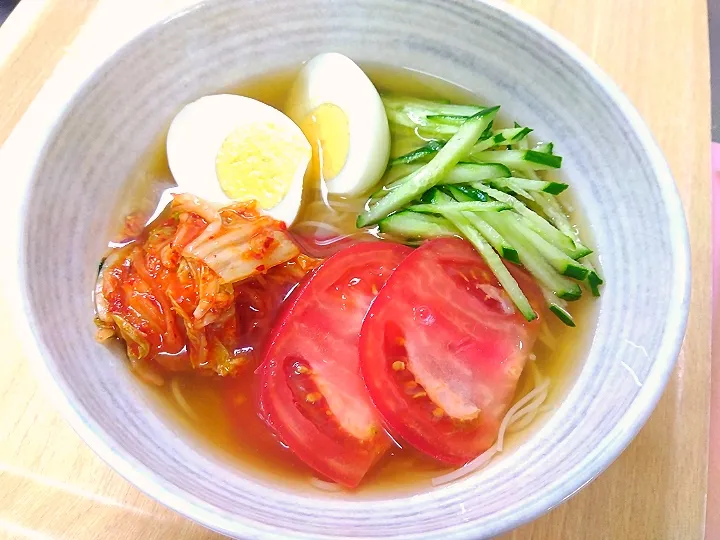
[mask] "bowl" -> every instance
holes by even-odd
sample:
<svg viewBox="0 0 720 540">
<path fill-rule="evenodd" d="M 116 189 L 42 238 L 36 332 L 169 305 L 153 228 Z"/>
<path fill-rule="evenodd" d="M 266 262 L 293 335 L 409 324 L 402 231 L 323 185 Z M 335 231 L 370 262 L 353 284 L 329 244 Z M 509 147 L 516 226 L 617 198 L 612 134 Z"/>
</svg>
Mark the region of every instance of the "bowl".
<svg viewBox="0 0 720 540">
<path fill-rule="evenodd" d="M 468 0 L 220 0 L 199 5 L 146 30 L 97 68 L 57 113 L 26 178 L 16 178 L 23 187 L 16 270 L 24 336 L 39 373 L 45 375 L 60 410 L 90 447 L 125 478 L 167 506 L 219 532 L 242 538 L 488 538 L 535 518 L 572 495 L 604 470 L 623 450 L 650 415 L 670 375 L 683 338 L 689 299 L 689 248 L 683 213 L 671 174 L 647 127 L 617 87 L 574 47 L 553 32 L 505 4 Z M 124 194 L 131 171 L 184 103 L 262 73 L 296 65 L 323 51 L 339 51 L 361 62 L 404 66 L 445 78 L 491 100 L 553 142 L 565 158 L 564 168 L 592 230 L 606 280 L 593 335 L 576 376 L 554 414 L 500 460 L 459 482 L 409 495 L 311 494 L 257 479 L 252 472 L 231 467 L 179 432 L 130 374 L 122 355 L 94 342 L 90 293 L 118 199 Z"/>
</svg>

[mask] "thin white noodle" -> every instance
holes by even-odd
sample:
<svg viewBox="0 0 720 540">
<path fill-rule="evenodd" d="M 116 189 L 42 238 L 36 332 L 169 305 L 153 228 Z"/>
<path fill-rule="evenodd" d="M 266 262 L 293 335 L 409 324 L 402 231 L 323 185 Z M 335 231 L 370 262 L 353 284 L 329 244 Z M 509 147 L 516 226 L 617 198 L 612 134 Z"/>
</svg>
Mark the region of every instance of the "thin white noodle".
<svg viewBox="0 0 720 540">
<path fill-rule="evenodd" d="M 349 238 L 366 236 L 365 233 L 356 233 L 343 235 L 323 240 L 316 240 L 315 244 L 322 247 L 330 245 Z"/>
<path fill-rule="evenodd" d="M 329 224 L 324 222 L 320 221 L 307 220 L 294 225 L 295 228 L 304 227 L 313 227 L 317 229 L 323 229 L 338 235 L 344 235 L 343 231 L 338 227 Z"/>
<path fill-rule="evenodd" d="M 498 438 L 495 444 L 478 457 L 452 472 L 432 479 L 432 485 L 437 486 L 442 485 L 464 477 L 484 466 L 498 453 L 502 452 L 505 434 L 514 423 L 526 417 L 526 409 L 537 410 L 547 397 L 550 382 L 549 378 L 543 378 L 533 370 L 533 375 L 536 376 L 536 387 L 522 398 L 509 409 L 501 423 L 498 434 Z"/>
<path fill-rule="evenodd" d="M 321 490 L 329 492 L 339 492 L 343 490 L 342 486 L 336 483 L 324 481 L 319 479 L 315 477 L 310 477 L 310 484 L 314 487 Z"/>
<path fill-rule="evenodd" d="M 196 421 L 200 419 L 195 412 L 189 405 L 182 393 L 179 384 L 180 382 L 178 377 L 174 377 L 171 382 L 171 390 L 174 397 L 181 409 L 192 419 Z"/>
</svg>

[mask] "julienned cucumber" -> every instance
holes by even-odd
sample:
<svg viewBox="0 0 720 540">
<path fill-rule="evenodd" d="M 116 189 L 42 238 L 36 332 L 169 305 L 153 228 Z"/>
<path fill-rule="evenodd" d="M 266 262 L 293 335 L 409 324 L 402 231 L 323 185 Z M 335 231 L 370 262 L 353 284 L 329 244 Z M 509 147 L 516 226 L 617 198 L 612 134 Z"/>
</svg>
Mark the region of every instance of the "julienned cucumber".
<svg viewBox="0 0 720 540">
<path fill-rule="evenodd" d="M 482 181 L 497 189 L 505 189 L 521 191 L 539 191 L 554 195 L 558 195 L 567 189 L 568 185 L 563 183 L 548 181 L 534 180 L 512 177 L 496 178 L 498 177 Z"/>
<path fill-rule="evenodd" d="M 471 201 L 467 202 L 457 202 L 453 201 L 444 205 L 439 203 L 429 204 L 410 205 L 407 209 L 415 212 L 432 213 L 442 213 L 447 211 L 464 212 L 495 212 L 512 209 L 511 205 L 500 203 L 494 201 L 484 202 Z"/>
<path fill-rule="evenodd" d="M 492 163 L 471 163 L 461 162 L 451 169 L 443 179 L 437 184 L 461 184 L 509 177 L 511 174 L 510 169 L 503 165 Z M 401 184 L 406 176 L 419 169 L 422 165 L 418 164 L 394 165 L 386 175 L 386 178 L 392 177 L 395 180 L 386 185 L 386 189 L 392 189 Z"/>
<path fill-rule="evenodd" d="M 400 110 L 405 112 L 410 116 L 425 117 L 433 115 L 447 115 L 471 117 L 483 111 L 487 107 L 475 105 L 461 105 L 431 101 L 427 100 L 387 95 L 382 95 L 382 100 L 386 109 Z"/>
<path fill-rule="evenodd" d="M 489 151 L 475 152 L 470 154 L 470 158 L 475 161 L 484 162 L 501 163 L 512 169 L 527 167 L 537 170 L 546 169 L 553 169 L 560 168 L 562 164 L 562 157 L 533 150 L 493 150 Z"/>
<path fill-rule="evenodd" d="M 390 165 L 392 166 L 417 162 L 434 154 L 438 151 L 445 145 L 445 141 L 431 140 L 427 144 L 408 153 L 391 160 Z"/>
<path fill-rule="evenodd" d="M 580 263 L 571 258 L 541 237 L 530 228 L 524 224 L 522 216 L 517 216 L 515 226 L 516 230 L 530 242 L 550 264 L 556 271 L 565 276 L 582 281 L 588 276 L 589 270 Z"/>
<path fill-rule="evenodd" d="M 405 211 L 397 212 L 379 222 L 378 227 L 380 232 L 396 236 L 407 239 L 426 239 L 447 236 L 455 236 L 461 234 L 447 219 L 440 217 L 408 211 Z"/>
<path fill-rule="evenodd" d="M 458 131 L 437 153 L 431 161 L 410 175 L 406 179 L 398 188 L 393 190 L 358 217 L 357 226 L 362 227 L 376 223 L 393 212 L 400 209 L 405 205 L 438 183 L 466 154 L 497 113 L 499 107 L 493 107 L 484 110 L 474 115 L 461 126 Z"/>
<path fill-rule="evenodd" d="M 495 250 L 502 258 L 515 263 L 520 263 L 517 251 L 509 244 L 505 240 L 490 224 L 483 220 L 482 215 L 475 214 L 468 212 L 464 212 L 463 216 L 482 234 L 485 239 Z M 451 195 L 458 201 L 464 202 L 468 201 L 477 200 L 478 196 L 472 196 L 465 193 L 461 188 L 450 186 L 447 188 Z"/>
<path fill-rule="evenodd" d="M 581 296 L 582 292 L 578 284 L 558 274 L 554 268 L 546 261 L 536 247 L 520 233 L 516 219 L 511 215 L 504 216 L 500 214 L 485 217 L 489 223 L 504 236 L 517 251 L 523 265 L 540 283 L 552 291 L 558 297 L 565 300 L 578 300 Z"/>
<path fill-rule="evenodd" d="M 533 321 L 537 316 L 523 292 L 498 255 L 484 238 L 460 212 L 448 212 L 445 216 L 463 235 L 475 248 L 487 263 L 510 298 L 527 321 Z M 433 202 L 439 204 L 445 204 L 452 203 L 454 199 L 436 189 Z"/>
<path fill-rule="evenodd" d="M 581 244 L 578 245 L 570 238 L 551 225 L 550 223 L 512 196 L 508 194 L 489 187 L 481 183 L 476 183 L 472 186 L 484 191 L 493 198 L 497 200 L 511 205 L 515 211 L 527 219 L 528 224 L 536 233 L 574 259 L 578 259 L 593 252 Z"/>
<path fill-rule="evenodd" d="M 564 300 L 560 299 L 551 291 L 540 284 L 540 288 L 550 311 L 555 315 L 566 325 L 570 327 L 575 327 L 576 325 L 573 317 L 567 310 L 567 304 Z"/>
</svg>

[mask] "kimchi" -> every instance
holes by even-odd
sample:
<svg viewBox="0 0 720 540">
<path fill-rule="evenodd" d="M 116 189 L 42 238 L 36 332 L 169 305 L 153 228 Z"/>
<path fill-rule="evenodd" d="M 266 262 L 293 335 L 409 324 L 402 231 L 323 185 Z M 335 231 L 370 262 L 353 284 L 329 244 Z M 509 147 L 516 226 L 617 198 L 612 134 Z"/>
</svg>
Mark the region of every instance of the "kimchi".
<svg viewBox="0 0 720 540">
<path fill-rule="evenodd" d="M 303 255 L 287 233 L 285 224 L 260 213 L 254 201 L 238 203 L 219 209 L 192 195 L 176 195 L 164 213 L 144 230 L 133 224 L 126 228 L 136 237 L 122 247 L 111 251 L 101 265 L 95 289 L 97 336 L 101 342 L 116 336 L 124 340 L 132 368 L 147 381 L 162 385 L 165 373 L 190 370 L 217 376 L 233 375 L 242 367 L 252 362 L 279 305 L 292 289 L 319 261 Z"/>
</svg>

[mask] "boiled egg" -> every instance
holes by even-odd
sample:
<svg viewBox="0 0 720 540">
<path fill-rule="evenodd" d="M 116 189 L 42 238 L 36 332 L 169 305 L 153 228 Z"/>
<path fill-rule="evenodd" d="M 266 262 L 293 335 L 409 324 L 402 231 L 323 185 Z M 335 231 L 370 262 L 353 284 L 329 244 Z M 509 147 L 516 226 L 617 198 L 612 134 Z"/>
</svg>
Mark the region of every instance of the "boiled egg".
<svg viewBox="0 0 720 540">
<path fill-rule="evenodd" d="M 336 53 L 325 53 L 312 58 L 301 70 L 289 93 L 285 110 L 290 118 L 298 124 L 313 147 L 312 171 L 314 176 L 323 180 L 329 193 L 346 196 L 358 195 L 366 192 L 380 180 L 387 166 L 390 149 L 390 136 L 387 118 L 381 98 L 368 76 L 349 57 Z"/>
<path fill-rule="evenodd" d="M 254 199 L 267 214 L 290 225 L 296 217 L 302 202 L 303 180 L 312 156 L 311 146 L 300 128 L 282 112 L 257 100 L 237 95 L 223 94 L 206 96 L 185 106 L 172 121 L 167 138 L 167 154 L 169 166 L 179 190 L 221 205 Z"/>
</svg>

